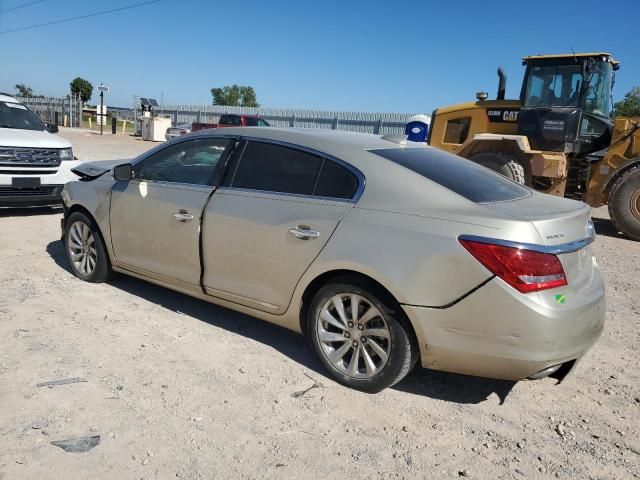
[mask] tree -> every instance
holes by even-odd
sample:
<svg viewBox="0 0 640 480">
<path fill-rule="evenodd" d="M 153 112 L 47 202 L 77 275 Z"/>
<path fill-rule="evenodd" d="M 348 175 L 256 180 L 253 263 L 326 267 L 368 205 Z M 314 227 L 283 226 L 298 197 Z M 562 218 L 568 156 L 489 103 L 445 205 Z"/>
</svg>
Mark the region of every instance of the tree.
<svg viewBox="0 0 640 480">
<path fill-rule="evenodd" d="M 28 97 L 33 96 L 33 92 L 32 88 L 25 86 L 27 85 L 21 84 L 17 84 L 16 83 L 15 88 L 18 94 L 18 96 L 24 97 Z"/>
<path fill-rule="evenodd" d="M 87 80 L 80 77 L 76 77 L 70 84 L 71 92 L 74 96 L 79 96 L 84 104 L 86 102 L 91 98 L 93 90 L 93 85 Z"/>
<path fill-rule="evenodd" d="M 212 88 L 211 91 L 214 105 L 253 107 L 259 107 L 254 89 L 250 86 L 241 86 L 233 84 L 235 85 L 227 86 L 220 88 Z"/>
<path fill-rule="evenodd" d="M 623 100 L 616 102 L 614 106 L 615 116 L 618 117 L 640 117 L 640 87 L 634 87 L 626 94 Z"/>
</svg>

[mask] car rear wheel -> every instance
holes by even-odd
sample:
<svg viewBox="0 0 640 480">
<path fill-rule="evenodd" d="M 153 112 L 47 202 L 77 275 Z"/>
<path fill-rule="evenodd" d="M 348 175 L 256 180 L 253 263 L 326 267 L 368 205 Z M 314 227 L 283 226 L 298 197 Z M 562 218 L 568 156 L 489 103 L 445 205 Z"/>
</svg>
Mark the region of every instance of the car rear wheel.
<svg viewBox="0 0 640 480">
<path fill-rule="evenodd" d="M 640 241 L 640 167 L 637 167 L 624 174 L 616 180 L 612 187 L 609 195 L 608 208 L 612 222 L 618 231 L 622 232 L 627 237 L 633 240 Z"/>
<path fill-rule="evenodd" d="M 331 376 L 343 385 L 370 393 L 376 393 L 402 380 L 415 364 L 418 356 L 417 345 L 412 335 L 399 319 L 400 312 L 394 309 L 377 296 L 358 286 L 344 283 L 334 283 L 321 288 L 312 301 L 307 320 L 307 331 L 314 349 L 320 360 Z"/>
<path fill-rule="evenodd" d="M 64 241 L 66 254 L 73 274 L 77 277 L 88 282 L 99 283 L 108 280 L 113 274 L 104 244 L 98 229 L 94 222 L 84 214 L 80 212 L 74 212 L 67 220 L 65 227 Z"/>
</svg>

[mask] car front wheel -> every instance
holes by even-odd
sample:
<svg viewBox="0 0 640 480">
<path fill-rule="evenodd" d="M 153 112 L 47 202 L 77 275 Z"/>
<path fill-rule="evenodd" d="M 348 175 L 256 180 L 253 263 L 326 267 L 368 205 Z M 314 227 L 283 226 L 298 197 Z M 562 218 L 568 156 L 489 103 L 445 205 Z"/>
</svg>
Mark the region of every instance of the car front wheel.
<svg viewBox="0 0 640 480">
<path fill-rule="evenodd" d="M 113 274 L 104 243 L 97 227 L 93 221 L 81 212 L 75 212 L 68 217 L 65 226 L 64 243 L 67 256 L 73 274 L 77 277 L 88 282 L 99 283 L 108 280 Z"/>
<path fill-rule="evenodd" d="M 358 286 L 345 283 L 334 283 L 321 288 L 312 301 L 307 320 L 307 332 L 316 353 L 328 372 L 339 382 L 349 387 L 371 393 L 376 393 L 402 380 L 411 369 L 416 362 L 418 353 L 417 344 L 403 321 L 398 320 L 401 313 L 372 293 Z"/>
</svg>

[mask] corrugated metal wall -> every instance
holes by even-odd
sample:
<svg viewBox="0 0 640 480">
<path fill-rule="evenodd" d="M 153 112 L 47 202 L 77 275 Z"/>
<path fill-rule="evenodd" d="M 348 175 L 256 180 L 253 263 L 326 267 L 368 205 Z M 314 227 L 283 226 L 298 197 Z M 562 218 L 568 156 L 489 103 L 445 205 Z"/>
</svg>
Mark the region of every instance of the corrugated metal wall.
<svg viewBox="0 0 640 480">
<path fill-rule="evenodd" d="M 399 134 L 403 133 L 408 118 L 414 114 L 408 113 L 385 113 L 332 111 L 292 109 L 260 108 L 202 105 L 166 105 L 154 111 L 159 114 L 170 116 L 175 124 L 190 124 L 194 122 L 211 123 L 218 123 L 220 116 L 225 113 L 238 114 L 258 115 L 268 121 L 272 126 L 285 127 L 322 128 L 381 134 Z"/>
</svg>

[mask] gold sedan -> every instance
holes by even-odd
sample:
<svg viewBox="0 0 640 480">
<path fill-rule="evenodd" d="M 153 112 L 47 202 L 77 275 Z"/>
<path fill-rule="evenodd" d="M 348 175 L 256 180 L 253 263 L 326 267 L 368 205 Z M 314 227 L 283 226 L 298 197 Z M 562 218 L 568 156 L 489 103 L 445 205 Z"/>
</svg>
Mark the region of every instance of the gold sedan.
<svg viewBox="0 0 640 480">
<path fill-rule="evenodd" d="M 387 137 L 315 129 L 231 128 L 186 135 L 160 146 L 130 162 L 94 162 L 75 169 L 81 180 L 66 184 L 64 191 L 63 243 L 74 275 L 89 282 L 103 282 L 119 271 L 306 334 L 329 374 L 342 384 L 374 393 L 401 380 L 418 363 L 428 368 L 508 379 L 564 377 L 600 336 L 604 320 L 604 284 L 589 246 L 594 237 L 588 207 L 582 203 L 539 194 L 459 157 L 420 144 Z"/>
</svg>

